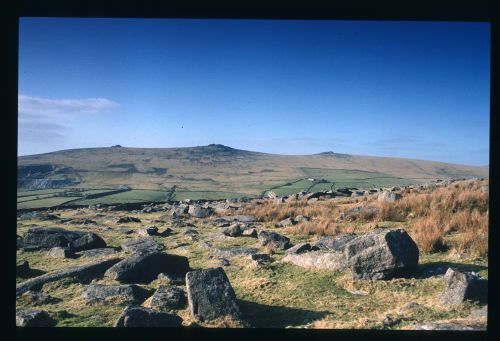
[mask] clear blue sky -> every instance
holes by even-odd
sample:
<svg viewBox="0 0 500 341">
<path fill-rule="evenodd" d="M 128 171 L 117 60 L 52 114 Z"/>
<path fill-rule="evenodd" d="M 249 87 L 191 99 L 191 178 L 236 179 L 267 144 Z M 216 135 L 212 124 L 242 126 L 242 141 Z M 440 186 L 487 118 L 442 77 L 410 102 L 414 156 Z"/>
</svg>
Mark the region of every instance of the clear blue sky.
<svg viewBox="0 0 500 341">
<path fill-rule="evenodd" d="M 110 146 L 116 144 L 133 147 L 179 147 L 219 143 L 236 148 L 283 154 L 307 154 L 329 151 L 353 154 L 404 157 L 476 165 L 487 165 L 489 161 L 490 28 L 488 23 L 318 21 L 97 19 L 21 18 L 19 49 L 19 154 L 24 155 L 73 148 Z"/>
</svg>

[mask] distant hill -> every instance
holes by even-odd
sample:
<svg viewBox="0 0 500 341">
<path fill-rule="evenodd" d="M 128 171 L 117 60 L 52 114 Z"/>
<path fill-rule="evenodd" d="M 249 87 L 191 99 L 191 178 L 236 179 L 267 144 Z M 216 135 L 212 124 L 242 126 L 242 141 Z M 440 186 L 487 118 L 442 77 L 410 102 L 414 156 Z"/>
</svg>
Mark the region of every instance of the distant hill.
<svg viewBox="0 0 500 341">
<path fill-rule="evenodd" d="M 191 191 L 200 192 L 209 191 L 229 192 L 244 195 L 258 195 L 271 188 L 278 193 L 285 194 L 302 190 L 318 190 L 344 186 L 359 187 L 386 186 L 425 182 L 434 179 L 481 177 L 488 177 L 488 167 L 478 167 L 421 160 L 341 154 L 328 152 L 311 155 L 279 155 L 241 150 L 222 145 L 214 144 L 206 146 L 179 148 L 133 148 L 118 146 L 103 148 L 74 149 L 42 154 L 18 157 L 18 187 L 34 189 L 68 186 L 92 188 L 127 186 L 133 189 Z"/>
</svg>

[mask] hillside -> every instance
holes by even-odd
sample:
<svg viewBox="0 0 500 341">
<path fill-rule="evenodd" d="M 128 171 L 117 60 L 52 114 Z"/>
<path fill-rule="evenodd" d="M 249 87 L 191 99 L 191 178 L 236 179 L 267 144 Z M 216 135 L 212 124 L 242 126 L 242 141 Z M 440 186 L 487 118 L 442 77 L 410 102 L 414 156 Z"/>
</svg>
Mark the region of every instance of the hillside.
<svg viewBox="0 0 500 341">
<path fill-rule="evenodd" d="M 424 182 L 439 178 L 488 177 L 488 168 L 409 159 L 340 154 L 329 152 L 311 155 L 278 155 L 234 149 L 226 146 L 213 144 L 206 146 L 179 148 L 140 148 L 116 147 L 66 150 L 43 154 L 18 157 L 18 190 L 44 189 L 66 187 L 78 187 L 88 189 L 110 189 L 123 185 L 135 190 L 157 191 L 152 196 L 164 198 L 174 191 L 179 198 L 203 199 L 207 194 L 212 198 L 218 197 L 255 196 L 271 189 L 280 195 L 285 195 L 303 190 L 316 191 L 345 186 L 349 187 L 368 188 L 378 186 L 390 186 Z"/>
</svg>

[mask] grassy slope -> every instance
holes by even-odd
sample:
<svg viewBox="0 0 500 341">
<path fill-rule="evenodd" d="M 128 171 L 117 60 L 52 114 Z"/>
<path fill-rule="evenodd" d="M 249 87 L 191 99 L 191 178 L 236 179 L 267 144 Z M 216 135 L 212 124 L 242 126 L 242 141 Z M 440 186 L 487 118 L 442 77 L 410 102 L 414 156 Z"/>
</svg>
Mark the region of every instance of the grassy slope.
<svg viewBox="0 0 500 341">
<path fill-rule="evenodd" d="M 332 154 L 326 155 L 287 156 L 244 151 L 221 146 L 206 146 L 189 148 L 103 148 L 68 150 L 51 153 L 19 157 L 19 165 L 29 165 L 50 164 L 71 167 L 82 180 L 81 187 L 92 187 L 96 188 L 123 185 L 127 185 L 135 189 L 143 189 L 167 191 L 175 185 L 180 197 L 187 195 L 185 191 L 204 192 L 209 191 L 239 193 L 243 195 L 258 195 L 267 190 L 274 188 L 283 195 L 308 189 L 312 183 L 303 180 L 289 187 L 285 184 L 310 177 L 325 179 L 330 183 L 316 185 L 313 190 L 319 190 L 345 186 L 363 187 L 401 185 L 438 178 L 474 176 L 488 177 L 488 169 L 484 167 L 475 167 L 417 160 Z"/>
</svg>

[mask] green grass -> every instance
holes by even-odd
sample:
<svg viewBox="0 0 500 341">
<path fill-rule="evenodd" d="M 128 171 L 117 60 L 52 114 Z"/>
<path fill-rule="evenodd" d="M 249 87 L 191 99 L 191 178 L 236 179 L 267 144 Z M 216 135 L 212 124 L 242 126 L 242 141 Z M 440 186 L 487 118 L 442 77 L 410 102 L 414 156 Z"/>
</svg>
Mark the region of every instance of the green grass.
<svg viewBox="0 0 500 341">
<path fill-rule="evenodd" d="M 418 311 L 402 313 L 403 321 L 393 328 L 402 328 L 410 323 L 465 318 L 477 306 L 468 303 L 459 308 L 445 308 L 436 303 L 444 285 L 442 279 L 434 277 L 403 278 L 384 281 L 354 281 L 345 273 L 306 269 L 279 261 L 286 253 L 278 251 L 270 256 L 275 260 L 266 267 L 254 267 L 245 255 L 229 258 L 230 266 L 225 265 L 224 269 L 234 289 L 241 309 L 246 320 L 254 327 L 368 328 L 381 328 L 380 320 L 387 314 L 399 316 L 396 312 L 410 302 L 416 302 L 424 306 Z M 80 299 L 85 285 L 68 280 L 62 280 L 44 285 L 42 291 L 61 300 L 56 303 L 37 307 L 57 315 L 57 326 L 103 327 L 112 326 L 125 306 L 124 304 L 104 304 L 88 305 Z M 173 228 L 174 233 L 167 237 L 155 237 L 156 241 L 165 247 L 166 252 L 188 256 L 191 269 L 199 269 L 219 266 L 216 257 L 211 259 L 209 250 L 202 242 L 208 242 L 215 247 L 241 246 L 258 248 L 260 253 L 266 252 L 265 248 L 260 246 L 257 239 L 248 237 L 229 238 L 216 238 L 220 228 L 204 225 L 200 219 L 189 219 L 196 225 L 199 235 L 194 240 L 184 237 L 184 228 Z M 23 235 L 34 221 L 41 226 L 59 226 L 66 229 L 94 231 L 101 235 L 108 245 L 116 247 L 126 240 L 138 237 L 134 234 L 127 235 L 115 230 L 100 230 L 101 225 L 111 227 L 116 226 L 112 221 L 104 220 L 97 226 L 85 226 L 36 220 L 32 221 L 18 221 L 17 233 Z M 90 259 L 53 259 L 41 252 L 17 252 L 17 263 L 27 260 L 33 269 L 52 272 L 70 266 L 78 265 L 91 261 Z M 422 267 L 430 267 L 439 264 L 452 264 L 466 271 L 481 269 L 479 274 L 487 276 L 487 260 L 455 259 L 450 253 L 421 254 L 420 263 Z M 294 244 L 304 241 L 314 242 L 317 236 L 289 235 L 285 228 L 273 228 L 271 224 L 263 223 L 261 229 L 274 231 L 287 235 Z M 60 212 L 61 217 L 94 218 L 95 211 L 85 209 L 79 211 L 67 209 Z M 131 228 L 140 228 L 158 218 L 162 212 L 134 214 L 143 222 L 130 224 Z M 189 310 L 176 311 L 185 321 L 190 321 Z M 16 303 L 18 307 L 33 307 L 19 298 Z M 159 284 L 157 279 L 146 287 L 154 290 Z M 366 295 L 353 294 L 348 288 L 366 292 Z M 157 225 L 161 231 L 168 227 L 168 223 Z M 117 284 L 105 279 L 97 282 L 104 284 Z M 122 215 L 123 211 L 111 214 Z"/>
<path fill-rule="evenodd" d="M 17 199 L 17 203 L 25 202 L 27 201 L 38 200 L 53 197 L 57 193 L 52 193 L 54 194 L 42 194 L 30 196 L 26 196 L 18 197 Z"/>
<path fill-rule="evenodd" d="M 411 184 L 416 182 L 411 180 L 400 178 L 377 172 L 370 172 L 355 170 L 308 168 L 300 168 L 306 176 L 318 180 L 324 180 L 327 182 L 313 182 L 306 179 L 291 181 L 285 184 L 271 188 L 278 196 L 285 196 L 302 191 L 307 191 L 311 192 L 320 191 L 324 191 L 344 187 L 351 187 L 363 189 L 367 189 L 377 187 L 402 186 Z"/>
<path fill-rule="evenodd" d="M 33 190 L 22 190 L 17 192 L 17 197 L 34 196 L 39 195 L 43 195 L 57 193 L 61 193 L 71 188 L 60 188 L 58 189 L 53 189 Z"/>
<path fill-rule="evenodd" d="M 27 209 L 36 208 L 53 207 L 58 206 L 73 200 L 80 198 L 81 197 L 48 197 L 50 198 L 46 198 L 37 200 L 21 202 L 18 202 L 17 207 L 17 209 Z"/>
<path fill-rule="evenodd" d="M 128 191 L 115 194 L 108 195 L 103 197 L 92 199 L 83 199 L 72 202 L 72 204 L 81 205 L 93 205 L 102 203 L 103 204 L 112 204 L 125 203 L 142 202 L 149 201 L 154 202 L 161 201 L 165 201 L 169 192 L 165 191 L 135 189 Z"/>
<path fill-rule="evenodd" d="M 232 198 L 237 198 L 249 195 L 242 193 L 229 192 L 215 191 L 176 191 L 172 199 L 178 201 L 186 199 L 192 199 L 196 200 L 201 199 L 212 200 Z"/>
</svg>

